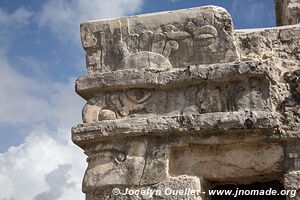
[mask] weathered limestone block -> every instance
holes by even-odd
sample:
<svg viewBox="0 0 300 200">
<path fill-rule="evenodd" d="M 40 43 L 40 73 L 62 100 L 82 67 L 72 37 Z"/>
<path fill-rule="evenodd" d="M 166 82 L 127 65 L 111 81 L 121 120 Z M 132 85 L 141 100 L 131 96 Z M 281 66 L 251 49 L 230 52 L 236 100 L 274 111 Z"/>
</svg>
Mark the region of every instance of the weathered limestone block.
<svg viewBox="0 0 300 200">
<path fill-rule="evenodd" d="M 125 140 L 123 139 L 111 141 L 106 141 L 87 147 L 85 151 L 88 156 L 88 168 L 85 175 L 83 183 L 83 191 L 86 192 L 99 188 L 103 188 L 116 185 L 121 186 L 134 186 L 151 185 L 165 180 L 168 175 L 168 170 L 166 162 L 164 161 L 168 159 L 168 144 L 161 143 L 160 138 L 144 138 L 146 139 L 130 140 Z"/>
<path fill-rule="evenodd" d="M 136 200 L 147 199 L 151 199 L 180 200 L 202 200 L 201 195 L 200 197 L 201 191 L 201 187 L 199 179 L 197 177 L 185 176 L 180 176 L 178 177 L 171 177 L 157 184 L 145 187 L 133 187 L 125 188 L 119 187 L 117 191 L 118 191 L 124 194 L 112 195 L 112 191 L 114 188 L 105 189 L 101 191 L 97 190 L 93 191 L 87 195 L 87 199 L 98 200 L 116 200 L 114 199 L 123 200 Z M 197 192 L 193 194 L 187 192 L 186 188 L 188 188 L 197 191 Z M 180 194 L 170 194 L 174 191 L 184 191 Z M 134 191 L 138 191 L 138 192 L 132 195 L 129 190 Z M 143 193 L 139 191 L 143 191 Z"/>
<path fill-rule="evenodd" d="M 81 24 L 81 34 L 82 44 L 86 51 L 87 59 L 87 66 L 89 73 L 95 73 L 125 69 L 142 69 L 165 70 L 173 68 L 185 67 L 194 64 L 205 64 L 234 61 L 238 60 L 238 56 L 233 37 L 233 29 L 231 17 L 224 9 L 217 7 L 210 6 L 208 7 L 194 8 L 190 9 L 129 17 L 107 20 L 92 21 Z"/>
<path fill-rule="evenodd" d="M 290 171 L 296 171 L 300 170 L 300 146 L 298 142 L 296 141 L 291 141 L 289 142 L 288 142 L 285 148 L 285 153 L 287 157 L 285 161 L 286 168 Z"/>
<path fill-rule="evenodd" d="M 270 88 L 272 92 L 270 94 L 274 104 L 276 105 L 277 109 L 283 116 L 282 121 L 284 126 L 288 131 L 284 134 L 293 134 L 286 137 L 299 137 L 299 116 L 299 106 L 300 104 L 297 90 L 298 86 L 300 59 L 300 48 L 299 50 L 300 42 L 300 25 L 290 26 L 255 30 L 249 31 L 241 31 L 236 33 L 241 59 L 244 60 L 252 59 L 267 62 L 271 67 L 271 71 L 279 73 L 279 76 L 275 84 Z"/>
<path fill-rule="evenodd" d="M 148 114 L 163 115 L 197 114 L 221 112 L 230 112 L 242 110 L 272 110 L 271 101 L 269 91 L 270 83 L 269 79 L 275 79 L 277 74 L 273 72 L 267 64 L 259 62 L 250 62 L 212 65 L 202 66 L 204 65 L 192 66 L 187 69 L 175 69 L 158 73 L 145 70 L 133 71 L 135 70 L 128 70 L 83 77 L 76 81 L 76 89 L 77 93 L 89 100 L 83 110 L 83 122 L 88 123 L 104 120 L 111 120 L 129 117 L 144 116 Z M 112 87 L 119 88 L 111 91 Z M 184 81 L 184 85 L 179 83 Z M 133 89 L 124 89 L 133 87 Z"/>
<path fill-rule="evenodd" d="M 287 25 L 298 24 L 300 21 L 300 0 L 275 0 L 276 10 L 276 17 L 277 25 L 280 26 Z"/>
<path fill-rule="evenodd" d="M 246 175 L 249 177 L 261 176 L 265 174 L 269 174 L 279 172 L 282 170 L 282 164 L 284 153 L 283 147 L 275 143 L 268 143 L 258 142 L 254 144 L 250 143 L 220 145 L 216 144 L 211 146 L 211 148 L 207 148 L 207 145 L 196 145 L 192 147 L 189 146 L 185 147 L 175 147 L 171 149 L 170 161 L 169 163 L 170 173 L 174 175 L 183 174 L 193 175 L 196 176 L 211 180 L 218 180 L 223 179 L 228 181 L 231 179 L 242 178 Z"/>
<path fill-rule="evenodd" d="M 241 60 L 246 60 L 253 59 L 263 61 L 267 61 L 274 66 L 274 70 L 278 69 L 288 71 L 293 67 L 297 66 L 299 62 L 300 54 L 300 50 L 299 48 L 300 40 L 299 36 L 300 32 L 300 25 L 295 25 L 291 26 L 287 26 L 272 28 L 261 29 L 245 30 L 237 31 L 236 34 L 239 50 L 241 56 Z"/>
<path fill-rule="evenodd" d="M 291 171 L 284 175 L 284 180 L 285 188 L 288 190 L 296 190 L 296 195 L 293 197 L 288 196 L 287 199 L 290 200 L 299 200 L 300 198 L 300 171 Z"/>
<path fill-rule="evenodd" d="M 147 199 L 152 200 L 161 199 L 206 200 L 212 198 L 200 193 L 204 190 L 211 189 L 212 185 L 237 184 L 252 184 L 256 182 L 281 181 L 285 187 L 299 189 L 298 173 L 299 169 L 300 109 L 300 25 L 253 30 L 234 31 L 230 15 L 222 8 L 210 6 L 183 10 L 106 20 L 91 21 L 81 24 L 82 44 L 86 52 L 88 74 L 80 77 L 76 82 L 76 92 L 87 101 L 82 112 L 83 123 L 72 127 L 72 141 L 83 149 L 87 157 L 88 166 L 83 181 L 83 190 L 87 200 L 113 199 L 128 200 Z M 140 190 L 162 191 L 168 188 L 179 190 L 190 188 L 201 192 L 186 196 L 153 193 L 147 194 L 124 194 L 129 190 Z M 113 194 L 116 188 L 122 194 Z M 298 193 L 293 199 L 300 198 Z"/>
</svg>

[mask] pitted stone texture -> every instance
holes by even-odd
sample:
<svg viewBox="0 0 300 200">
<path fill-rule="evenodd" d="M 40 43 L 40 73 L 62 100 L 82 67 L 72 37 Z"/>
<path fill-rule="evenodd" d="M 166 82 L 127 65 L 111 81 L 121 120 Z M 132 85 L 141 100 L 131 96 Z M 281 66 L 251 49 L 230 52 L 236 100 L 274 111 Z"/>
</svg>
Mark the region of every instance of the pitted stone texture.
<svg viewBox="0 0 300 200">
<path fill-rule="evenodd" d="M 284 151 L 281 145 L 273 143 L 256 142 L 258 143 L 237 143 L 221 145 L 200 145 L 177 147 L 173 147 L 171 150 L 169 166 L 170 168 L 170 173 L 174 175 L 183 174 L 198 176 L 208 180 L 229 181 L 233 179 L 248 177 L 262 176 L 266 174 L 276 173 L 282 171 L 283 167 L 283 163 Z M 253 180 L 245 178 L 244 182 L 247 183 L 247 181 L 251 182 Z"/>
<path fill-rule="evenodd" d="M 236 34 L 237 37 L 242 60 L 254 59 L 267 62 L 271 65 L 273 70 L 278 72 L 280 75 L 270 88 L 270 95 L 274 106 L 278 112 L 283 113 L 282 123 L 282 127 L 286 130 L 294 132 L 294 137 L 299 137 L 300 118 L 298 109 L 300 104 L 299 100 L 297 96 L 298 91 L 297 90 L 298 86 L 300 58 L 300 48 L 299 50 L 300 42 L 300 25 L 289 26 L 248 31 L 241 31 Z"/>
<path fill-rule="evenodd" d="M 290 188 L 299 190 L 300 188 L 299 182 L 300 180 L 300 171 L 292 171 L 288 173 L 286 173 L 284 179 L 285 177 L 285 184 L 287 188 Z"/>
<path fill-rule="evenodd" d="M 86 200 L 158 200 L 162 199 L 169 200 L 202 200 L 201 196 L 201 187 L 199 178 L 191 176 L 187 176 L 183 175 L 183 176 L 174 177 L 170 177 L 163 181 L 153 185 L 145 187 L 134 187 L 130 186 L 126 187 L 120 186 L 117 187 L 122 194 L 116 195 L 112 193 L 113 188 L 106 188 L 102 190 L 97 190 L 91 191 L 87 193 Z M 141 191 L 146 191 L 143 193 L 136 194 L 130 195 L 125 191 L 133 190 L 140 192 Z M 192 190 L 196 191 L 195 193 L 189 192 Z M 174 193 L 170 194 L 170 191 Z M 181 194 L 178 194 L 180 190 Z"/>
<path fill-rule="evenodd" d="M 256 30 L 240 31 L 236 33 L 238 41 L 242 61 L 243 60 L 253 59 L 268 62 L 274 71 L 280 72 L 282 76 L 286 72 L 290 71 L 296 68 L 299 64 L 300 52 L 298 49 L 300 43 L 300 39 L 298 36 L 300 32 L 300 25 L 291 26 L 274 28 L 260 29 Z M 284 90 L 277 79 L 277 83 L 276 87 L 279 87 L 279 89 Z M 287 94 L 277 91 L 278 94 L 282 94 L 283 97 Z"/>
<path fill-rule="evenodd" d="M 136 196 L 112 196 L 111 191 L 112 187 L 129 188 L 155 188 L 168 186 L 176 188 L 190 187 L 200 188 L 198 179 L 202 179 L 204 188 L 210 187 L 207 183 L 216 181 L 220 182 L 251 183 L 261 180 L 279 180 L 285 173 L 285 187 L 299 189 L 299 173 L 300 105 L 300 69 L 300 25 L 254 30 L 243 30 L 233 33 L 231 18 L 225 10 L 217 7 L 203 7 L 162 13 L 83 23 L 81 27 L 82 42 L 87 54 L 87 65 L 89 73 L 76 81 L 76 92 L 88 101 L 83 110 L 83 123 L 72 128 L 72 141 L 82 148 L 88 156 L 88 168 L 84 177 L 83 190 L 87 195 L 87 200 L 110 199 L 199 199 L 199 196 L 185 198 L 157 196 L 144 197 Z"/>
<path fill-rule="evenodd" d="M 277 24 L 278 26 L 289 25 L 298 24 L 300 21 L 300 0 L 275 0 L 276 8 L 276 18 Z"/>
<path fill-rule="evenodd" d="M 272 111 L 272 103 L 270 97 L 270 86 L 275 79 L 279 76 L 268 64 L 259 62 L 249 61 L 226 64 L 215 64 L 204 66 L 200 65 L 196 66 L 192 66 L 187 69 L 174 69 L 167 72 L 153 72 L 145 70 L 121 70 L 117 72 L 111 72 L 83 77 L 77 81 L 77 92 L 87 99 L 89 99 L 82 112 L 84 123 L 91 123 L 104 120 L 113 120 L 123 118 L 143 116 L 143 117 L 155 115 L 157 116 L 164 115 L 170 116 L 179 115 L 194 115 L 206 113 L 231 112 L 242 110 L 257 110 Z"/>
<path fill-rule="evenodd" d="M 242 80 L 235 80 L 220 82 L 212 82 L 172 89 L 165 90 L 151 89 L 129 89 L 124 91 L 104 92 L 100 92 L 85 105 L 83 109 L 83 123 L 90 123 L 105 120 L 113 120 L 123 118 L 136 117 L 140 116 L 143 117 L 155 115 L 157 116 L 166 115 L 170 116 L 179 115 L 194 115 L 206 113 L 231 112 L 242 110 L 258 110 L 271 111 L 272 107 L 269 92 L 269 82 L 261 78 L 246 78 Z"/>
<path fill-rule="evenodd" d="M 289 171 L 296 171 L 300 170 L 300 146 L 298 142 L 296 141 L 292 141 L 286 146 L 285 150 L 286 156 L 286 167 L 287 167 Z"/>
<path fill-rule="evenodd" d="M 298 66 L 300 59 L 300 51 L 299 47 L 300 43 L 300 25 L 295 25 L 291 26 L 288 26 L 272 28 L 247 30 L 243 30 L 236 32 L 236 36 L 239 48 L 239 51 L 241 56 L 241 60 L 247 60 L 252 59 L 261 61 L 265 61 L 272 65 L 274 70 L 288 71 Z"/>
<path fill-rule="evenodd" d="M 287 196 L 287 199 L 290 200 L 300 200 L 300 171 L 290 171 L 284 175 L 284 181 L 285 189 L 288 190 L 296 190 L 296 195 L 293 197 Z"/>
<path fill-rule="evenodd" d="M 145 69 L 166 70 L 172 68 L 185 67 L 194 64 L 205 64 L 235 61 L 239 59 L 234 41 L 232 19 L 225 9 L 219 7 L 209 6 L 182 10 L 143 15 L 107 20 L 92 21 L 81 24 L 81 34 L 82 44 L 86 51 L 87 65 L 89 73 L 96 73 L 108 71 L 113 71 L 121 69 Z"/>
<path fill-rule="evenodd" d="M 276 113 L 261 111 L 257 112 L 251 111 L 245 111 L 243 112 L 215 113 L 196 115 L 183 115 L 168 117 L 141 117 L 116 120 L 108 120 L 95 123 L 80 124 L 72 129 L 72 138 L 73 142 L 82 147 L 94 140 L 95 141 L 104 140 L 113 137 L 145 136 L 163 135 L 166 136 L 179 134 L 183 135 L 188 133 L 192 133 L 196 132 L 201 133 L 207 131 L 217 131 L 222 132 L 226 131 L 243 130 L 251 129 L 256 131 L 263 130 L 269 131 L 272 133 L 276 134 L 276 129 L 280 124 L 279 117 Z"/>
<path fill-rule="evenodd" d="M 300 82 L 300 71 L 299 69 L 297 70 L 288 72 L 284 74 L 284 78 L 287 83 L 288 83 L 290 90 L 290 95 L 285 98 L 281 105 L 282 112 L 283 112 L 285 116 L 284 123 L 288 125 L 290 130 L 294 131 L 298 131 L 299 129 L 300 124 L 299 120 L 300 116 L 300 86 L 299 88 Z"/>
<path fill-rule="evenodd" d="M 85 75 L 80 77 L 76 82 L 76 92 L 88 101 L 93 95 L 103 91 L 113 91 L 122 89 L 122 90 L 130 88 L 144 88 L 149 89 L 153 88 L 170 89 L 180 86 L 188 86 L 192 84 L 198 84 L 212 81 L 216 81 L 223 82 L 221 81 L 240 80 L 255 77 L 265 77 L 266 79 L 273 80 L 278 79 L 279 74 L 273 66 L 266 62 L 262 62 L 254 60 L 247 60 L 249 61 L 239 62 L 223 63 L 204 65 L 192 65 L 186 68 L 174 69 L 162 72 L 145 69 L 138 70 L 132 69 L 124 70 L 120 70 L 113 72 Z"/>
<path fill-rule="evenodd" d="M 83 191 L 86 192 L 93 190 L 100 189 L 110 186 L 133 186 L 152 185 L 165 180 L 168 176 L 167 162 L 168 158 L 168 146 L 169 144 L 157 138 L 148 138 L 133 140 L 116 140 L 108 142 L 103 142 L 98 144 L 90 145 L 84 150 L 88 157 L 88 167 L 85 174 L 83 184 Z"/>
</svg>

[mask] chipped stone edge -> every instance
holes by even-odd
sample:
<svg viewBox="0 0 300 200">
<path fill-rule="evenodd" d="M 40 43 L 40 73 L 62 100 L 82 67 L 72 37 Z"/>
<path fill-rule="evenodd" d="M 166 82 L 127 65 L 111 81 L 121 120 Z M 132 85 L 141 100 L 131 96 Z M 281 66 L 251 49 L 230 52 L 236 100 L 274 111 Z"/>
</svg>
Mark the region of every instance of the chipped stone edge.
<svg viewBox="0 0 300 200">
<path fill-rule="evenodd" d="M 95 123 L 80 124 L 72 128 L 72 139 L 74 143 L 82 147 L 87 142 L 103 140 L 113 137 L 126 137 L 135 136 L 180 134 L 199 133 L 206 131 L 213 131 L 239 130 L 271 129 L 276 129 L 280 123 L 278 119 L 279 117 L 277 113 L 265 111 L 236 111 L 238 112 L 223 113 L 223 112 L 192 115 L 185 115 L 167 116 L 157 117 L 153 116 L 141 117 L 113 120 L 107 120 Z"/>
<path fill-rule="evenodd" d="M 266 63 L 255 61 L 247 61 L 243 62 L 238 62 L 204 65 L 193 65 L 186 68 L 177 68 L 166 71 L 156 71 L 144 69 L 140 70 L 131 69 L 129 70 L 122 70 L 111 72 L 81 76 L 80 78 L 76 80 L 76 92 L 85 99 L 92 98 L 93 94 L 101 91 L 118 90 L 133 88 L 159 88 L 166 89 L 178 86 L 178 85 L 182 86 L 186 85 L 197 84 L 207 81 L 214 81 L 237 80 L 246 77 L 256 77 L 260 76 L 265 77 L 271 80 L 275 80 L 277 75 L 275 71 Z"/>
</svg>

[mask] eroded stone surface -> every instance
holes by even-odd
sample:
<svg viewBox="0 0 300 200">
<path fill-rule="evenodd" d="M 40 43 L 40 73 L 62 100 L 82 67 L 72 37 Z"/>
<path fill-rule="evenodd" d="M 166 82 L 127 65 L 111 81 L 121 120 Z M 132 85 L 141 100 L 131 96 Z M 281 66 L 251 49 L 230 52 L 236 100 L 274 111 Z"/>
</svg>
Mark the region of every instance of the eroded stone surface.
<svg viewBox="0 0 300 200">
<path fill-rule="evenodd" d="M 221 181 L 239 178 L 243 179 L 246 174 L 247 177 L 258 176 L 278 172 L 282 170 L 282 163 L 284 154 L 283 147 L 277 144 L 259 143 L 255 144 L 239 143 L 238 144 L 222 145 L 211 145 L 209 149 L 206 145 L 199 145 L 184 147 L 175 147 L 171 149 L 170 161 L 169 165 L 171 174 L 175 175 L 180 174 L 186 174 L 201 177 L 210 180 L 217 180 Z M 247 180 L 243 181 L 247 183 Z"/>
<path fill-rule="evenodd" d="M 115 185 L 122 186 L 139 186 L 156 184 L 165 180 L 168 176 L 168 168 L 165 160 L 168 160 L 168 142 L 162 142 L 159 137 L 157 138 L 148 138 L 133 140 L 123 140 L 123 139 L 105 142 L 95 145 L 91 145 L 85 150 L 88 157 L 88 166 L 83 183 L 83 191 L 87 192 L 87 191 L 104 188 Z"/>
<path fill-rule="evenodd" d="M 196 131 L 200 133 L 206 131 L 218 131 L 223 132 L 229 130 L 251 129 L 259 131 L 260 129 L 273 130 L 275 135 L 277 135 L 276 131 L 279 125 L 279 116 L 274 113 L 266 112 L 260 112 L 246 111 L 244 112 L 214 113 L 195 115 L 178 115 L 166 117 L 139 117 L 126 119 L 102 121 L 97 123 L 91 123 L 81 124 L 72 128 L 73 136 L 72 138 L 75 143 L 80 144 L 93 140 L 102 140 L 107 137 L 118 136 L 129 136 L 158 135 L 156 134 L 165 135 L 171 135 L 181 133 L 192 133 Z"/>
<path fill-rule="evenodd" d="M 125 192 L 126 188 L 161 190 L 170 187 L 174 189 L 191 188 L 198 190 L 210 188 L 209 182 L 241 184 L 267 180 L 281 180 L 286 188 L 299 189 L 300 151 L 299 145 L 300 133 L 300 71 L 300 25 L 284 26 L 275 28 L 234 31 L 230 16 L 224 9 L 210 6 L 185 10 L 82 23 L 81 28 L 82 43 L 87 55 L 88 75 L 81 76 L 76 82 L 76 92 L 87 101 L 82 113 L 83 123 L 72 128 L 72 141 L 86 151 L 88 165 L 83 182 L 83 190 L 87 200 L 114 199 L 190 199 L 201 200 L 209 197 L 196 195 L 181 197 L 177 195 L 170 196 L 156 195 L 145 196 L 135 195 L 113 195 L 112 189 L 116 187 Z M 277 1 L 277 15 L 280 7 L 283 14 L 282 24 L 297 24 L 297 1 Z M 289 199 L 300 199 L 299 191 L 295 197 Z"/>
<path fill-rule="evenodd" d="M 177 115 L 198 114 L 220 112 L 232 112 L 242 110 L 272 110 L 271 102 L 268 89 L 269 85 L 268 81 L 263 80 L 259 78 L 249 78 L 249 79 L 218 82 L 212 82 L 188 86 L 181 88 L 164 90 L 152 89 L 135 89 L 110 92 L 99 92 L 96 97 L 90 99 L 84 107 L 83 112 L 83 122 L 88 123 L 106 120 L 114 120 L 119 118 L 134 117 L 150 115 Z"/>
<path fill-rule="evenodd" d="M 299 185 L 300 179 L 300 171 L 292 171 L 284 175 L 284 181 L 286 189 L 292 190 L 296 190 L 296 195 L 293 197 L 287 197 L 288 200 L 299 200 L 300 198 L 300 189 Z"/>
<path fill-rule="evenodd" d="M 300 1 L 298 0 L 275 0 L 276 8 L 276 17 L 277 25 L 281 26 L 286 25 L 298 24 L 300 21 Z"/>
<path fill-rule="evenodd" d="M 126 195 L 111 195 L 112 188 L 108 188 L 100 191 L 95 190 L 87 194 L 87 199 L 97 200 L 101 200 L 105 199 L 110 200 L 139 200 L 143 199 L 152 200 L 160 199 L 173 200 L 203 200 L 199 194 L 192 194 L 170 195 L 170 191 L 178 191 L 182 190 L 183 192 L 187 188 L 197 191 L 201 192 L 201 188 L 200 181 L 197 177 L 185 176 L 180 176 L 176 177 L 170 177 L 159 183 L 150 186 L 144 187 L 131 187 L 125 188 L 121 186 L 120 191 Z M 137 194 L 131 195 L 127 194 L 126 190 L 145 191 L 146 194 Z"/>
<path fill-rule="evenodd" d="M 185 67 L 194 64 L 204 64 L 235 61 L 238 60 L 238 56 L 235 44 L 233 38 L 233 29 L 231 17 L 224 9 L 217 7 L 210 6 L 208 7 L 194 8 L 185 10 L 173 11 L 155 14 L 151 14 L 122 18 L 107 20 L 94 21 L 81 24 L 81 33 L 82 43 L 87 55 L 87 68 L 90 73 L 95 73 L 125 69 L 144 69 L 165 70 L 173 68 Z"/>
</svg>

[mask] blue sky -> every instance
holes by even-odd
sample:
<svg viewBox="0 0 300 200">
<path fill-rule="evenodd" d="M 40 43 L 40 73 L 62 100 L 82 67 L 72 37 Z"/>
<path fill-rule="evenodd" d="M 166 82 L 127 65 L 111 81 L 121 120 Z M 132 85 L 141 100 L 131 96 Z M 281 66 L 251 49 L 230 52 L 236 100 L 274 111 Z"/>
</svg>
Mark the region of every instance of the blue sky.
<svg viewBox="0 0 300 200">
<path fill-rule="evenodd" d="M 82 151 L 70 142 L 70 126 L 80 123 L 81 109 L 85 102 L 74 93 L 74 81 L 80 75 L 86 73 L 84 56 L 79 37 L 79 23 L 89 20 L 185 8 L 207 5 L 215 5 L 225 7 L 233 17 L 234 25 L 236 29 L 271 27 L 275 25 L 274 0 L 108 0 L 10 0 L 0 0 L 0 7 L 0 132 L 1 136 L 0 145 L 0 200 L 9 199 L 35 200 L 60 199 L 83 199 L 80 189 L 80 184 L 85 166 L 85 158 Z M 59 190 L 53 184 L 51 176 L 55 176 L 63 174 L 60 182 L 61 186 Z M 4 187 L 6 192 L 1 192 Z M 23 177 L 21 182 L 19 176 Z"/>
</svg>

